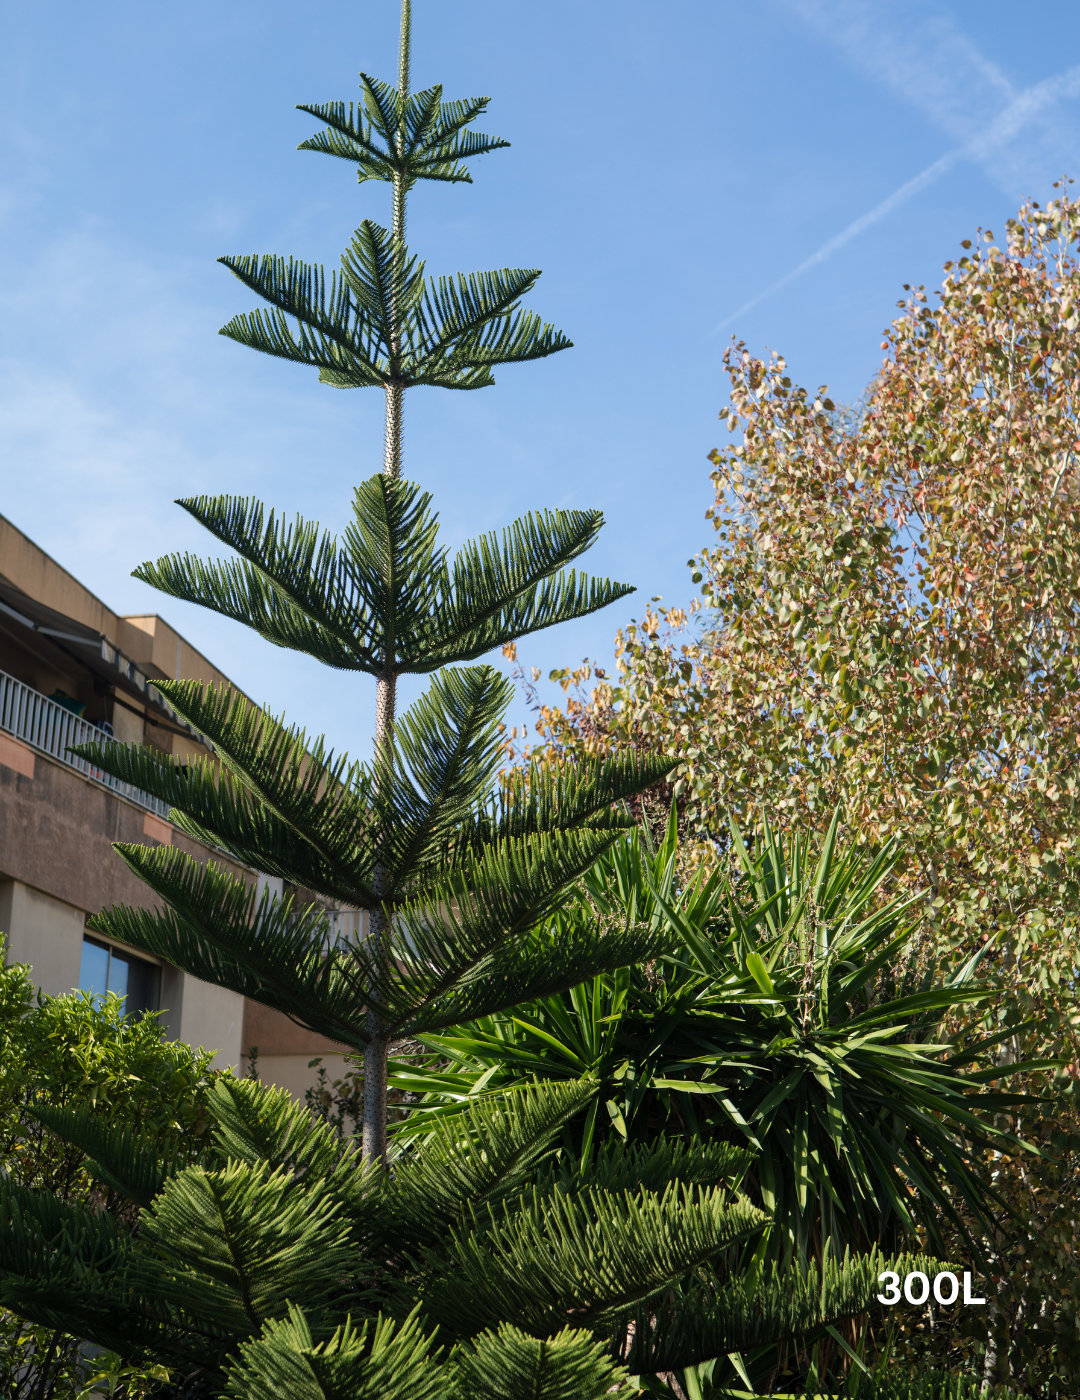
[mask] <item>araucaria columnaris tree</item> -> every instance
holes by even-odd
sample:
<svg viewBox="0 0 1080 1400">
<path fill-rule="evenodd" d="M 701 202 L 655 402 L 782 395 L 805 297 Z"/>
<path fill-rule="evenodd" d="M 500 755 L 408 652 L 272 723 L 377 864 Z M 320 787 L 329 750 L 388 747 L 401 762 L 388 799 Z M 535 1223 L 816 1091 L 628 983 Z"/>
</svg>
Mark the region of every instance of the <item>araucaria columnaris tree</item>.
<svg viewBox="0 0 1080 1400">
<path fill-rule="evenodd" d="M 288 258 L 247 256 L 221 259 L 267 306 L 232 320 L 221 333 L 255 349 L 317 368 L 321 381 L 338 388 L 382 387 L 386 397 L 386 468 L 356 489 L 352 521 L 339 541 L 299 517 L 291 523 L 253 500 L 206 496 L 179 503 L 239 556 L 219 563 L 172 555 L 135 573 L 168 593 L 235 618 L 273 643 L 374 678 L 378 689 L 374 763 L 349 763 L 234 695 L 196 684 L 161 683 L 172 705 L 212 741 L 221 764 L 178 767 L 142 749 L 103 745 L 95 760 L 172 803 L 175 821 L 260 870 L 370 914 L 370 935 L 362 945 L 326 948 L 321 913 L 266 899 L 259 907 L 245 886 L 172 850 L 123 847 L 121 855 L 168 903 L 160 915 L 115 908 L 98 916 L 96 925 L 191 972 L 268 1004 L 364 1055 L 363 1151 L 378 1158 L 386 1152 L 386 1055 L 390 1039 L 440 1028 L 645 954 L 641 938 L 593 931 L 555 949 L 531 933 L 559 896 L 630 820 L 614 806 L 669 765 L 601 762 L 560 780 L 536 772 L 489 799 L 500 756 L 498 729 L 512 687 L 489 665 L 450 669 L 528 633 L 593 612 L 633 590 L 566 568 L 593 543 L 603 521 L 600 511 L 541 511 L 465 545 L 452 559 L 439 545 L 430 496 L 400 476 L 405 391 L 421 385 L 467 390 L 491 385 L 494 366 L 547 357 L 571 342 L 520 304 L 539 271 L 505 269 L 432 281 L 405 244 L 407 194 L 418 180 L 470 181 L 464 161 L 508 144 L 469 130 L 488 99 L 443 102 L 441 87 L 409 91 L 410 3 L 404 0 L 398 89 L 362 74 L 363 104 L 303 106 L 328 125 L 300 147 L 352 162 L 361 182 L 384 181 L 393 188 L 392 228 L 363 221 L 333 274 Z M 401 674 L 434 675 L 429 689 L 404 715 L 395 714 L 395 690 Z"/>
</svg>

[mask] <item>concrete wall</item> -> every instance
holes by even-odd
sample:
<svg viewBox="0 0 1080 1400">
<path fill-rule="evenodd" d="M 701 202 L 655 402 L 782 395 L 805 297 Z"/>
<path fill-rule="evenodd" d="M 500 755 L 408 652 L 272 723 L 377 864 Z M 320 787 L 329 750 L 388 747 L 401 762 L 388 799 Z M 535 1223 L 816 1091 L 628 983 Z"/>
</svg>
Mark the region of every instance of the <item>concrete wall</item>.
<svg viewBox="0 0 1080 1400">
<path fill-rule="evenodd" d="M 0 515 L 0 573 L 10 582 L 41 604 L 83 623 L 115 639 L 116 614 L 4 517 Z"/>
<path fill-rule="evenodd" d="M 189 1045 L 215 1051 L 214 1067 L 240 1069 L 245 1000 L 240 994 L 202 982 L 177 969 L 165 966 L 162 971 L 161 1003 L 164 1013 L 162 1018 L 170 1038 L 181 1041 Z"/>
<path fill-rule="evenodd" d="M 112 842 L 173 844 L 203 863 L 212 854 L 204 845 L 183 835 L 168 823 L 62 763 L 7 736 L 0 754 L 0 878 L 16 879 L 74 907 L 94 913 L 116 902 L 150 909 L 159 903 L 148 886 L 136 877 L 113 848 Z M 242 868 L 215 852 L 212 858 L 232 874 L 244 875 Z"/>
<path fill-rule="evenodd" d="M 113 848 L 113 842 L 173 844 L 201 862 L 210 858 L 233 874 L 251 880 L 251 873 L 69 767 L 0 732 L 0 929 L 13 937 L 9 958 L 31 963 L 40 986 L 48 993 L 67 991 L 77 985 L 85 917 L 115 903 L 148 909 L 158 903 L 151 890 L 130 871 Z M 7 519 L 0 515 L 0 576 L 43 604 L 104 634 L 151 676 L 228 683 L 225 675 L 158 615 L 118 616 Z M 244 998 L 163 967 L 162 1001 L 172 1036 L 219 1051 L 217 1064 L 239 1065 L 243 1041 Z M 53 644 L 13 622 L 8 627 L 0 620 L 0 667 L 46 695 L 59 686 L 86 703 L 88 719 L 106 718 L 106 699 L 87 671 L 69 663 Z M 200 746 L 147 715 L 146 721 L 117 704 L 111 710 L 117 738 L 146 743 L 183 758 L 203 752 Z"/>
<path fill-rule="evenodd" d="M 158 615 L 118 616 L 7 519 L 0 514 L 0 575 L 38 602 L 106 635 L 130 657 L 158 677 L 227 682 L 227 677 Z"/>
<path fill-rule="evenodd" d="M 308 1067 L 312 1058 L 321 1057 L 330 1079 L 340 1078 L 344 1071 L 347 1047 L 296 1023 L 275 1009 L 250 1000 L 246 1002 L 240 1056 L 245 1063 L 252 1046 L 258 1049 L 257 1068 L 260 1081 L 286 1089 L 302 1102 L 307 1089 L 315 1084 L 318 1071 Z"/>
<path fill-rule="evenodd" d="M 0 930 L 8 938 L 7 963 L 29 963 L 33 971 L 33 981 L 48 995 L 57 995 L 68 992 L 78 987 L 85 918 L 85 912 L 15 880 L 7 880 L 0 883 Z"/>
<path fill-rule="evenodd" d="M 257 1059 L 258 1078 L 262 1083 L 285 1090 L 300 1102 L 304 1102 L 307 1089 L 316 1086 L 318 1067 L 310 1068 L 310 1060 L 315 1057 L 304 1055 L 264 1055 L 260 1053 Z M 347 1067 L 345 1056 L 340 1054 L 322 1055 L 322 1067 L 326 1069 L 329 1084 L 342 1077 Z"/>
<path fill-rule="evenodd" d="M 165 679 L 188 679 L 230 686 L 229 678 L 157 614 L 149 615 L 128 615 L 118 618 L 117 642 L 128 655 L 151 675 Z"/>
</svg>

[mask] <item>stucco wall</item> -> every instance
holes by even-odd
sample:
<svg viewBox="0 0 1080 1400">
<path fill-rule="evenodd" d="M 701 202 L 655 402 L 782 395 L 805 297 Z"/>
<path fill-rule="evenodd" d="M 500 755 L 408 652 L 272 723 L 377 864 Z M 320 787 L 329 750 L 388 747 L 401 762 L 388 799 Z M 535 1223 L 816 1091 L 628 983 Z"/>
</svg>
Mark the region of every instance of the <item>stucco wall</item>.
<svg viewBox="0 0 1080 1400">
<path fill-rule="evenodd" d="M 91 912 L 119 902 L 145 908 L 158 904 L 150 889 L 132 873 L 111 846 L 115 841 L 158 845 L 167 833 L 172 843 L 202 862 L 209 856 L 233 874 L 244 874 L 239 866 L 178 832 L 174 827 L 60 762 L 5 735 L 7 741 L 0 753 L 0 878 L 16 879 L 75 907 Z M 33 777 L 8 765 L 13 744 L 20 759 L 33 760 Z"/>
</svg>

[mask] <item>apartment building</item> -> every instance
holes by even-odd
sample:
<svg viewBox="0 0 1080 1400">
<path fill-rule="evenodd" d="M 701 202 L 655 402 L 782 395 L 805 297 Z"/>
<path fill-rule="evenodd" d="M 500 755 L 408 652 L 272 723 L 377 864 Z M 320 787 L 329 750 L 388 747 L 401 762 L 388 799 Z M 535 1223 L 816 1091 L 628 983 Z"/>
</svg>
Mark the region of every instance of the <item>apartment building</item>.
<svg viewBox="0 0 1080 1400">
<path fill-rule="evenodd" d="M 210 860 L 248 882 L 281 890 L 281 884 L 178 831 L 163 803 L 67 754 L 67 746 L 111 735 L 176 757 L 212 756 L 212 746 L 173 711 L 153 682 L 176 677 L 229 686 L 229 679 L 159 615 L 118 616 L 10 522 L 0 515 L 0 932 L 7 937 L 6 961 L 30 963 L 36 983 L 49 995 L 80 988 L 98 994 L 111 990 L 125 997 L 128 1014 L 160 1012 L 169 1036 L 216 1051 L 216 1065 L 243 1071 L 250 1049 L 257 1046 L 260 1077 L 300 1096 L 315 1077 L 308 1061 L 319 1055 L 335 1077 L 343 1065 L 342 1047 L 239 995 L 203 982 L 145 954 L 85 929 L 89 916 L 114 902 L 152 908 L 157 900 L 112 849 L 115 841 L 173 845 L 202 862 Z M 361 932 L 359 912 L 327 910 L 336 933 Z M 315 896 L 294 891 L 306 904 Z"/>
</svg>

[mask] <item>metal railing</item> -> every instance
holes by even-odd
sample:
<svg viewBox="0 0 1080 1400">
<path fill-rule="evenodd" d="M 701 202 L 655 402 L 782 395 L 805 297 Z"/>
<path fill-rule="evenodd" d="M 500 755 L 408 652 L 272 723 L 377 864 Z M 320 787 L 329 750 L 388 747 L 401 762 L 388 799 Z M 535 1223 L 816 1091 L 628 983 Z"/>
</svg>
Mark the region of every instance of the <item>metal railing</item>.
<svg viewBox="0 0 1080 1400">
<path fill-rule="evenodd" d="M 169 804 L 105 772 L 84 759 L 67 752 L 68 746 L 106 740 L 110 735 L 0 670 L 0 728 L 40 751 L 72 767 L 87 777 L 161 817 L 168 818 Z"/>
<path fill-rule="evenodd" d="M 365 942 L 370 933 L 370 914 L 368 910 L 350 909 L 327 909 L 326 914 L 328 925 L 328 946 L 332 948 L 347 944 L 357 944 Z"/>
</svg>

